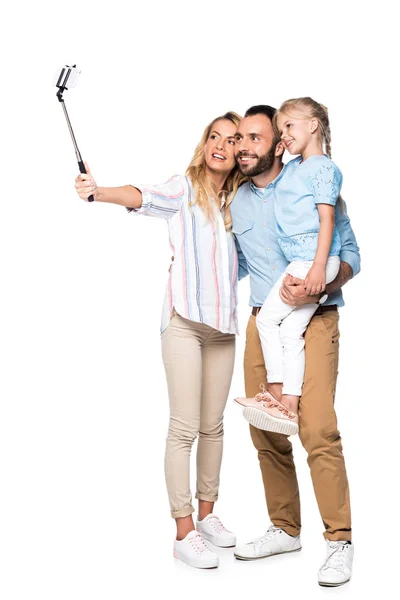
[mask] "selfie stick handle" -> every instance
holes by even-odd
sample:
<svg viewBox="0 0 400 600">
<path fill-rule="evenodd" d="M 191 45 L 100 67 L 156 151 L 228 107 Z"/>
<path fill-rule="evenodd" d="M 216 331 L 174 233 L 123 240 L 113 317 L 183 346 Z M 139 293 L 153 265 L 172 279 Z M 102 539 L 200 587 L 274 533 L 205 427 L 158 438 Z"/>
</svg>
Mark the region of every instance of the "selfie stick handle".
<svg viewBox="0 0 400 600">
<path fill-rule="evenodd" d="M 69 129 L 73 143 L 80 172 L 81 173 L 86 174 L 86 170 L 80 153 L 77 144 L 73 130 L 71 124 L 62 94 L 64 90 L 62 88 L 57 95 L 59 100 L 62 105 Z M 88 202 L 93 202 L 94 200 L 93 194 L 88 197 Z"/>
</svg>

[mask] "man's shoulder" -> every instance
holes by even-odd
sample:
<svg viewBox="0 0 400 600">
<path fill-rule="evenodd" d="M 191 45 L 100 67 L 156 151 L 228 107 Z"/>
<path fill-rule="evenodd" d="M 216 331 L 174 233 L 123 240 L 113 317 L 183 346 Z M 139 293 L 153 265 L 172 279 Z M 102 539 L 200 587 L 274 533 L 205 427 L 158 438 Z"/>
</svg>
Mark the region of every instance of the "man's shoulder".
<svg viewBox="0 0 400 600">
<path fill-rule="evenodd" d="M 231 206 L 232 207 L 236 205 L 237 206 L 244 199 L 250 194 L 252 194 L 251 188 L 250 185 L 250 181 L 247 181 L 241 185 L 238 189 L 232 201 Z"/>
<path fill-rule="evenodd" d="M 236 199 L 239 195 L 241 195 L 251 193 L 251 181 L 249 180 L 247 181 L 246 181 L 239 187 L 235 196 Z"/>
</svg>

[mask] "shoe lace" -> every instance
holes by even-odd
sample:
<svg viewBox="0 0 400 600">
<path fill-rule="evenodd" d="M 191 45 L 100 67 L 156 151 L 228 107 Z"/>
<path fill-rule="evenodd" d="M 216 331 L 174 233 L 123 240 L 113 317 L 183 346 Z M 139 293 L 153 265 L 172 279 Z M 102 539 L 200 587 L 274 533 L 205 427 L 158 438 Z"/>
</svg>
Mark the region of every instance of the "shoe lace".
<svg viewBox="0 0 400 600">
<path fill-rule="evenodd" d="M 222 523 L 220 519 L 216 515 L 212 515 L 208 520 L 209 523 L 216 533 L 219 534 L 225 532 L 229 532 Z"/>
<path fill-rule="evenodd" d="M 265 387 L 265 386 L 262 382 L 259 386 L 261 390 L 262 391 L 255 395 L 255 399 L 258 401 L 262 401 L 265 400 L 270 397 L 270 394 Z"/>
<path fill-rule="evenodd" d="M 339 542 L 329 542 L 329 553 L 324 565 L 323 565 L 322 569 L 328 569 L 330 568 L 339 569 L 343 568 L 344 564 L 347 554 L 347 550 L 349 546 L 348 542 L 337 541 Z"/>
<path fill-rule="evenodd" d="M 285 415 L 288 419 L 294 419 L 296 415 L 286 407 L 275 399 L 266 389 L 264 384 L 260 384 L 260 389 L 262 390 L 260 393 L 256 394 L 255 399 L 259 402 L 263 402 L 264 408 L 276 408 Z"/>
<path fill-rule="evenodd" d="M 209 549 L 207 545 L 202 537 L 198 532 L 197 534 L 190 538 L 189 541 L 191 544 L 194 550 L 199 554 L 200 554 L 205 551 L 208 551 Z"/>
<path fill-rule="evenodd" d="M 251 542 L 257 546 L 259 546 L 263 544 L 267 541 L 273 538 L 282 531 L 281 529 L 273 526 L 270 526 L 265 535 L 258 538 Z"/>
</svg>

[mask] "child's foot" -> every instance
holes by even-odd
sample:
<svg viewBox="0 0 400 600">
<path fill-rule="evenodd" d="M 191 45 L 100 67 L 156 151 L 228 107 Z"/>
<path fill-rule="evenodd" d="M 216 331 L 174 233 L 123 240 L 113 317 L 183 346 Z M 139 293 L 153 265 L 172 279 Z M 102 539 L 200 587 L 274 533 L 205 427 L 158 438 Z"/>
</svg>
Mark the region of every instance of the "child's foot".
<svg viewBox="0 0 400 600">
<path fill-rule="evenodd" d="M 235 402 L 239 404 L 243 407 L 243 415 L 250 424 L 259 429 L 279 433 L 286 435 L 294 435 L 298 433 L 298 415 L 290 410 L 277 400 L 265 389 L 253 398 L 236 398 Z"/>
</svg>

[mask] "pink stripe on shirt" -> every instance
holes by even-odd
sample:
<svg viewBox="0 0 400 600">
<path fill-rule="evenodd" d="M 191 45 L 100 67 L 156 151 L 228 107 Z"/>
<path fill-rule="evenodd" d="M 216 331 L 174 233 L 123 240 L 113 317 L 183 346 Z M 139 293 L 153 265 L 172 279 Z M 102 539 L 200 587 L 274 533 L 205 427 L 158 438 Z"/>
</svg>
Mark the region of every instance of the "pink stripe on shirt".
<svg viewBox="0 0 400 600">
<path fill-rule="evenodd" d="M 187 297 L 188 292 L 186 282 L 186 273 L 185 254 L 186 253 L 182 252 L 182 275 L 183 293 L 183 297 L 185 308 L 185 317 L 189 319 L 188 295 Z M 185 234 L 183 217 L 182 210 L 180 213 L 181 232 L 183 241 Z"/>
<path fill-rule="evenodd" d="M 173 264 L 171 264 L 169 276 L 168 285 L 168 293 L 169 303 L 170 315 L 172 315 L 173 304 L 172 287 L 172 270 Z M 169 240 L 170 246 L 174 257 L 175 253 L 175 249 L 171 241 L 172 240 Z"/>
<path fill-rule="evenodd" d="M 158 190 L 153 190 L 150 188 L 142 188 L 142 193 L 146 192 L 156 196 L 163 197 L 169 199 L 176 199 L 182 196 L 182 191 L 177 194 L 173 195 L 169 195 L 162 192 Z"/>
<path fill-rule="evenodd" d="M 216 329 L 219 329 L 220 325 L 220 293 L 219 288 L 217 271 L 216 264 L 216 246 L 217 248 L 216 242 L 215 227 L 213 222 L 211 220 L 212 231 L 213 237 L 212 256 L 212 260 L 213 272 L 216 290 Z"/>
<path fill-rule="evenodd" d="M 237 252 L 233 252 L 233 267 L 232 280 L 232 300 L 231 298 L 232 306 L 232 310 L 231 317 L 236 327 L 237 325 L 236 317 L 237 295 L 237 284 L 238 262 L 238 257 Z"/>
</svg>

